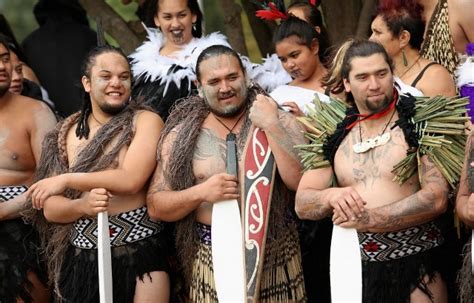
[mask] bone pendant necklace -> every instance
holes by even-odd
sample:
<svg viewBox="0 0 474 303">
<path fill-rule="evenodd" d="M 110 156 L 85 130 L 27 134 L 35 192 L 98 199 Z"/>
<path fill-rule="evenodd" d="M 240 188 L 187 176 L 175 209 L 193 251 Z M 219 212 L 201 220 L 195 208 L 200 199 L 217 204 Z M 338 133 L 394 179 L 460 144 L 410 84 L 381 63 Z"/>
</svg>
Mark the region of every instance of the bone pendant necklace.
<svg viewBox="0 0 474 303">
<path fill-rule="evenodd" d="M 390 118 L 385 126 L 382 131 L 381 134 L 375 137 L 369 138 L 363 141 L 362 139 L 362 135 L 361 126 L 359 122 L 359 132 L 360 142 L 357 143 L 353 145 L 353 151 L 358 154 L 367 152 L 368 151 L 374 148 L 385 145 L 386 144 L 390 141 L 391 137 L 390 132 L 385 133 L 385 132 L 393 117 L 396 110 L 393 110 L 392 114 Z"/>
<path fill-rule="evenodd" d="M 389 132 L 387 132 L 372 138 L 369 138 L 361 142 L 359 142 L 353 145 L 353 151 L 356 153 L 362 153 L 366 152 L 371 149 L 384 145 L 390 141 L 391 137 L 391 136 Z"/>
</svg>

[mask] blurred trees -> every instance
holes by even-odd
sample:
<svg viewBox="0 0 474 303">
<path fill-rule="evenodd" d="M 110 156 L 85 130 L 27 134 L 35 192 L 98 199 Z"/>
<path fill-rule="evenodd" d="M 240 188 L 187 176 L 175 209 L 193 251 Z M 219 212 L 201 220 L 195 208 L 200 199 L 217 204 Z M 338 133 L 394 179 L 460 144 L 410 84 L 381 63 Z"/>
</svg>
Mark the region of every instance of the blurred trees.
<svg viewBox="0 0 474 303">
<path fill-rule="evenodd" d="M 274 22 L 263 21 L 255 17 L 256 7 L 253 0 L 203 0 L 204 5 L 205 23 L 206 32 L 220 31 L 227 35 L 231 44 L 235 49 L 244 54 L 249 54 L 252 59 L 257 61 L 268 53 L 274 52 L 272 41 L 272 34 L 276 26 Z M 92 20 L 100 16 L 102 20 L 105 31 L 128 53 L 137 47 L 145 37 L 145 32 L 136 15 L 137 3 L 133 2 L 128 5 L 124 5 L 121 0 L 79 0 L 88 13 Z M 377 0 L 323 0 L 320 7 L 323 13 L 328 33 L 333 44 L 338 44 L 350 36 L 366 37 L 370 30 L 370 20 Z M 6 16 L 13 28 L 18 40 L 22 41 L 25 36 L 37 27 L 32 11 L 37 0 L 1 0 L 0 5 L 0 11 Z M 287 4 L 291 1 L 285 0 Z"/>
<path fill-rule="evenodd" d="M 0 0 L 0 11 L 6 18 L 10 24 L 14 31 L 17 39 L 20 42 L 32 31 L 38 27 L 38 24 L 37 24 L 33 14 L 33 7 L 37 0 Z"/>
</svg>

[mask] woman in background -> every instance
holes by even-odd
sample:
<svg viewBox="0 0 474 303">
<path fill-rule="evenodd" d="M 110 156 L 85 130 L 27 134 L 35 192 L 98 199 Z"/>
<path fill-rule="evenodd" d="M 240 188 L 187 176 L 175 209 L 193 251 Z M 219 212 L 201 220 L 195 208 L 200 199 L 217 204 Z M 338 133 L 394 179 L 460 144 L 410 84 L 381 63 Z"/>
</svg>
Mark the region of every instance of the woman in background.
<svg viewBox="0 0 474 303">
<path fill-rule="evenodd" d="M 327 70 L 321 62 L 319 56 L 319 35 L 313 27 L 308 23 L 294 16 L 291 16 L 279 25 L 274 34 L 274 40 L 276 52 L 284 69 L 290 74 L 292 81 L 287 85 L 282 85 L 273 90 L 270 95 L 282 106 L 297 116 L 307 113 L 307 104 L 312 104 L 315 95 L 323 101 L 329 101 L 328 92 L 322 83 L 322 78 L 326 74 Z"/>
<path fill-rule="evenodd" d="M 194 70 L 196 60 L 201 51 L 209 46 L 218 44 L 229 46 L 224 36 L 215 32 L 206 37 L 202 37 L 202 26 L 203 16 L 197 0 L 157 0 L 151 1 L 148 10 L 151 14 L 147 23 L 148 41 L 144 42 L 134 53 L 130 55 L 135 82 L 132 91 L 132 97 L 137 101 L 151 106 L 165 121 L 172 107 L 178 99 L 189 96 L 195 88 L 193 82 L 196 78 Z"/>
<path fill-rule="evenodd" d="M 382 44 L 394 63 L 394 74 L 398 83 L 405 84 L 418 89 L 424 96 L 434 96 L 438 95 L 447 96 L 452 96 L 456 95 L 455 85 L 451 75 L 446 68 L 441 65 L 426 59 L 420 55 L 420 50 L 423 40 L 423 36 L 425 24 L 422 18 L 422 7 L 415 0 L 380 0 L 377 10 L 377 15 L 371 25 L 372 33 L 370 40 L 376 41 Z"/>
</svg>

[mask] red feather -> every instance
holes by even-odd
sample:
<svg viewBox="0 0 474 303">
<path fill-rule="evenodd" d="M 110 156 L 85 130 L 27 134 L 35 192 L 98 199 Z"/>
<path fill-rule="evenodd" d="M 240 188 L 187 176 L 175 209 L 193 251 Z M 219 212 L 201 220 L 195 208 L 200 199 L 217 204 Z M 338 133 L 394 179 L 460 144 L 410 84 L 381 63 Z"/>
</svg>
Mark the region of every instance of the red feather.
<svg viewBox="0 0 474 303">
<path fill-rule="evenodd" d="M 310 4 L 314 6 L 316 6 L 317 2 L 317 0 L 310 0 Z"/>
<path fill-rule="evenodd" d="M 269 1 L 268 6 L 271 10 L 257 10 L 256 12 L 256 16 L 262 19 L 267 20 L 277 20 L 281 19 L 284 20 L 288 18 L 288 16 L 284 13 L 278 10 L 274 3 Z"/>
</svg>

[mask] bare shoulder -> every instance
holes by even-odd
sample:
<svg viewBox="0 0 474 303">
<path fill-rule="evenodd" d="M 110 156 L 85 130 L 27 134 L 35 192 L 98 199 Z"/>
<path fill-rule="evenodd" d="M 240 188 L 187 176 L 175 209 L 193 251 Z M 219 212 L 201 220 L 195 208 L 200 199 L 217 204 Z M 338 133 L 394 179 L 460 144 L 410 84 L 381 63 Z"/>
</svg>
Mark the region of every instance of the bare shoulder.
<svg viewBox="0 0 474 303">
<path fill-rule="evenodd" d="M 435 81 L 433 82 L 434 86 L 440 84 L 436 82 L 441 81 L 449 80 L 453 81 L 452 75 L 449 72 L 445 67 L 439 64 L 434 64 L 427 69 L 425 73 L 425 76 L 429 79 Z"/>
<path fill-rule="evenodd" d="M 429 67 L 426 71 L 420 83 L 420 88 L 426 96 L 434 96 L 438 95 L 447 96 L 452 96 L 456 95 L 456 90 L 454 80 L 452 76 L 447 69 L 443 66 L 439 64 L 436 64 Z"/>
<path fill-rule="evenodd" d="M 45 103 L 32 98 L 20 95 L 14 95 L 12 99 L 12 109 L 14 113 L 16 118 L 27 121 L 34 127 L 43 126 L 50 128 L 50 127 L 55 125 L 56 121 L 56 118 L 52 111 Z"/>
<path fill-rule="evenodd" d="M 474 5 L 474 0 L 449 0 L 450 8 L 451 6 L 454 10 L 453 12 L 464 14 L 465 13 L 469 13 L 469 11 L 472 15 L 472 9 Z"/>
<path fill-rule="evenodd" d="M 159 141 L 158 151 L 159 151 L 164 155 L 169 154 L 179 133 L 181 128 L 180 125 L 178 125 L 175 127 L 164 136 L 162 136 L 160 142 Z"/>
<path fill-rule="evenodd" d="M 16 107 L 14 108 L 19 108 L 23 109 L 23 112 L 28 113 L 31 111 L 36 111 L 41 110 L 52 112 L 49 108 L 45 103 L 35 99 L 26 96 L 20 95 L 12 95 L 12 100 L 11 98 L 12 104 Z"/>
<path fill-rule="evenodd" d="M 159 115 L 151 111 L 147 110 L 140 110 L 136 112 L 135 117 L 136 121 L 142 123 L 157 123 L 161 125 L 165 124 L 163 122 L 163 121 Z"/>
<path fill-rule="evenodd" d="M 474 0 L 449 0 L 448 5 L 449 3 L 449 11 L 450 17 L 449 15 L 450 20 L 454 20 L 460 27 L 460 28 L 468 38 L 473 36 L 469 35 L 474 30 L 472 26 L 474 23 L 474 18 L 472 18 L 472 14 L 474 6 Z"/>
</svg>

